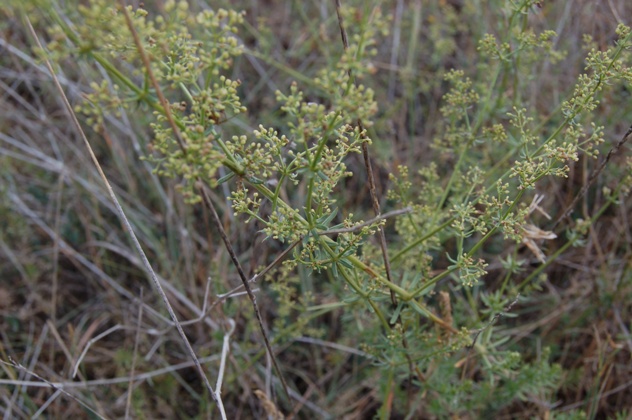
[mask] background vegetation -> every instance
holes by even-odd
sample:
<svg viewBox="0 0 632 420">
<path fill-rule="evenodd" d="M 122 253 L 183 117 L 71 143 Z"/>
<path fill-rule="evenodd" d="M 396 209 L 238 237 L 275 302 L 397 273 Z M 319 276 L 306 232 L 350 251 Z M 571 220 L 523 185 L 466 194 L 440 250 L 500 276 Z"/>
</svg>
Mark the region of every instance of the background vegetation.
<svg viewBox="0 0 632 420">
<path fill-rule="evenodd" d="M 624 0 L 559 2 L 450 0 L 313 2 L 157 1 L 125 8 L 110 1 L 11 0 L 1 7 L 0 104 L 0 390 L 4 418 L 62 417 L 227 418 L 629 418 L 632 398 L 632 294 L 631 163 L 626 135 L 632 122 L 630 4 Z M 46 66 L 50 63 L 72 107 L 69 111 Z M 76 114 L 89 144 L 85 143 L 71 116 Z M 172 308 L 168 311 L 158 285 Z"/>
</svg>

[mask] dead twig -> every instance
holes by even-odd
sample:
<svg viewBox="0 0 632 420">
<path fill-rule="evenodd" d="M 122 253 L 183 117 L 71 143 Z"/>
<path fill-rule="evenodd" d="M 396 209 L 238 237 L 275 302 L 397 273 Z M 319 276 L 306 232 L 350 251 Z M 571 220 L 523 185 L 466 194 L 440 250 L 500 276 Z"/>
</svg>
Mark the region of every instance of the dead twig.
<svg viewBox="0 0 632 420">
<path fill-rule="evenodd" d="M 273 363 L 276 372 L 281 382 L 289 403 L 292 401 L 289 393 L 288 386 L 282 374 L 275 355 L 274 355 L 263 321 L 256 299 L 249 282 L 246 276 L 229 239 L 208 193 L 203 184 L 199 183 L 199 189 L 205 204 L 210 211 L 214 223 L 227 250 L 234 265 L 238 272 L 240 278 L 253 307 L 264 341 L 266 349 Z"/>
<path fill-rule="evenodd" d="M 556 221 L 551 229 L 552 231 L 558 226 L 560 222 L 569 217 L 572 213 L 577 203 L 586 193 L 588 189 L 605 168 L 613 154 L 617 153 L 620 149 L 627 141 L 632 133 L 632 125 L 630 127 L 620 140 L 608 153 L 605 158 L 596 169 L 595 169 L 586 183 L 582 188 L 579 193 L 558 219 Z"/>
</svg>

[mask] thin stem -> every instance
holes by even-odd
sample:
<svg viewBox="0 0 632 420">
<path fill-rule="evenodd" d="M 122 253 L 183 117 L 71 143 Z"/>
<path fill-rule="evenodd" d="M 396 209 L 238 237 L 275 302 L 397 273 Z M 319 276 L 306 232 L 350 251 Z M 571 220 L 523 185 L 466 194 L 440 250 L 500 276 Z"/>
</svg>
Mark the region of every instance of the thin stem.
<svg viewBox="0 0 632 420">
<path fill-rule="evenodd" d="M 120 0 L 121 7 L 128 27 L 132 35 L 139 54 L 152 84 L 153 85 L 164 113 L 168 121 L 172 128 L 173 133 L 181 150 L 184 152 L 186 151 L 186 144 L 180 134 L 180 127 L 176 124 L 172 114 L 170 105 L 163 93 L 153 72 L 149 58 L 146 54 L 138 33 L 133 25 L 130 15 L 124 0 Z"/>
<path fill-rule="evenodd" d="M 613 154 L 617 153 L 620 149 L 627 141 L 632 133 L 632 126 L 627 131 L 615 146 L 611 148 L 606 157 L 596 169 L 595 169 L 586 183 L 582 188 L 579 193 L 554 224 L 551 230 L 558 226 L 561 221 L 569 217 L 578 201 L 585 195 L 588 189 L 605 168 Z"/>
<path fill-rule="evenodd" d="M 318 232 L 319 235 L 330 235 L 346 233 L 351 233 L 356 232 L 364 228 L 378 222 L 397 216 L 413 212 L 411 207 L 407 207 L 405 208 L 396 210 L 385 213 L 377 217 L 371 219 L 360 224 L 349 228 L 333 229 Z"/>
<path fill-rule="evenodd" d="M 454 221 L 454 216 L 445 222 L 434 229 L 425 235 L 412 242 L 403 248 L 396 254 L 392 257 L 392 263 L 398 260 L 411 250 L 425 241 L 430 238 L 431 238 L 441 231 L 447 227 Z"/>
<path fill-rule="evenodd" d="M 274 366 L 276 372 L 280 380 L 289 403 L 291 404 L 291 399 L 288 386 L 282 374 L 275 355 L 272 350 L 271 346 L 255 296 L 230 241 L 223 227 L 223 225 L 208 193 L 204 186 L 200 183 L 200 193 L 206 206 L 210 211 L 215 225 L 229 255 L 237 271 L 253 307 L 258 324 L 263 337 L 265 346 Z"/>
<path fill-rule="evenodd" d="M 368 139 L 366 136 L 366 131 L 361 120 L 358 118 L 357 123 L 360 133 L 364 140 L 361 145 L 365 166 L 373 210 L 376 216 L 379 217 L 381 213 L 380 206 L 376 191 L 375 180 L 368 148 Z M 387 280 L 392 283 L 391 269 L 384 230 L 383 226 L 378 226 L 379 241 L 384 263 Z M 341 4 L 340 0 L 335 0 L 336 10 L 344 50 L 348 50 L 349 46 L 348 39 L 341 11 Z M 391 302 L 394 308 L 397 306 L 397 300 L 394 292 L 391 288 Z M 355 84 L 351 69 L 349 69 L 349 83 L 347 87 L 347 92 L 352 83 Z M 358 51 L 360 50 L 360 45 Z"/>
</svg>

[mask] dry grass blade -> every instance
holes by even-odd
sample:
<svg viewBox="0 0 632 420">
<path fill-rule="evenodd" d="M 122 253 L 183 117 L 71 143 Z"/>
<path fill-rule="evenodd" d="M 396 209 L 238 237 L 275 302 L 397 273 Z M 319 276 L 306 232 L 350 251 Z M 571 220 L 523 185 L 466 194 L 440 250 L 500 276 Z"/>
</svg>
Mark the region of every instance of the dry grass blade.
<svg viewBox="0 0 632 420">
<path fill-rule="evenodd" d="M 53 389 L 58 393 L 62 393 L 73 400 L 77 402 L 89 411 L 99 418 L 106 420 L 107 418 L 103 416 L 83 401 L 70 393 L 59 387 L 55 384 L 47 380 L 36 373 L 29 370 L 13 359 L 9 355 L 9 363 L 0 360 L 0 364 L 1 363 L 5 365 L 12 366 L 29 374 L 33 376 Z"/>
<path fill-rule="evenodd" d="M 266 395 L 263 391 L 259 390 L 255 390 L 255 394 L 260 401 L 266 413 L 270 419 L 277 420 L 284 420 L 285 416 L 280 412 L 276 406 Z"/>
<path fill-rule="evenodd" d="M 224 335 L 222 350 L 220 365 L 216 386 L 216 392 L 221 395 L 221 391 L 225 369 L 226 362 L 229 350 L 230 350 L 230 338 L 234 331 L 236 326 L 234 321 L 230 318 L 229 323 L 230 328 Z"/>
<path fill-rule="evenodd" d="M 132 404 L 132 399 L 133 385 L 138 352 L 138 347 L 140 339 L 141 324 L 143 313 L 143 306 L 139 305 L 138 315 L 136 329 L 132 362 L 130 369 L 130 379 L 129 383 L 126 403 L 125 418 L 128 419 L 130 418 L 130 411 Z M 143 294 L 143 290 L 141 287 L 140 295 L 140 299 L 142 302 Z"/>
<path fill-rule="evenodd" d="M 78 372 L 78 369 L 82 362 L 85 356 L 93 344 L 112 333 L 125 328 L 121 325 L 116 325 L 99 334 L 95 337 L 91 338 L 85 346 L 82 352 L 79 356 L 74 364 L 74 367 L 71 375 L 73 378 L 77 376 Z M 142 305 L 139 306 L 142 308 Z"/>
<path fill-rule="evenodd" d="M 136 382 L 145 381 L 172 372 L 196 366 L 193 361 L 189 361 L 158 369 L 148 372 L 140 373 L 132 377 L 126 376 L 107 379 L 99 379 L 82 381 L 54 382 L 50 382 L 54 387 L 63 389 L 76 388 L 84 389 L 101 387 L 109 385 L 122 384 L 128 384 L 132 381 Z M 28 387 L 49 387 L 49 384 L 37 381 L 29 381 L 13 379 L 0 379 L 0 385 L 4 385 Z M 220 358 L 219 354 L 207 357 L 199 358 L 200 363 L 208 363 L 215 362 Z"/>
</svg>

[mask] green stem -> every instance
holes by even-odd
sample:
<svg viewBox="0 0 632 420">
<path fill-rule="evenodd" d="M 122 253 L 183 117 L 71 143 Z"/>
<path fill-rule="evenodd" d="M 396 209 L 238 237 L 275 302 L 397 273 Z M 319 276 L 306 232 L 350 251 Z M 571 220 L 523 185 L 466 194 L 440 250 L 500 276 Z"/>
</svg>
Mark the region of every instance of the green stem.
<svg viewBox="0 0 632 420">
<path fill-rule="evenodd" d="M 344 279 L 347 284 L 359 295 L 364 298 L 366 302 L 370 305 L 382 323 L 385 329 L 390 329 L 388 322 L 379 307 L 373 302 L 368 294 L 363 292 L 360 286 L 355 283 L 351 278 L 347 272 L 346 268 L 335 261 L 334 264 L 337 264 L 337 269 Z M 336 255 L 334 251 L 323 241 L 321 239 L 321 244 L 327 253 L 335 260 Z"/>
<path fill-rule="evenodd" d="M 368 274 L 382 284 L 395 292 L 404 300 L 408 300 L 412 297 L 406 290 L 388 280 L 382 276 L 355 256 L 347 256 L 346 258 L 352 265 Z M 335 260 L 337 259 L 337 254 L 331 249 L 330 244 L 336 244 L 333 240 L 325 236 L 319 236 L 319 241 L 324 250 Z"/>
<path fill-rule="evenodd" d="M 431 279 L 415 290 L 409 293 L 414 297 L 418 295 L 444 278 L 458 270 L 458 267 L 454 267 L 448 269 Z M 492 228 L 469 250 L 468 255 L 471 256 L 476 253 L 489 238 L 495 233 L 498 228 L 498 224 Z M 510 206 L 506 211 L 499 222 L 499 223 L 508 217 L 510 213 L 517 204 L 524 192 L 522 189 Z"/>
<path fill-rule="evenodd" d="M 402 257 L 408 252 L 428 239 L 434 236 L 441 231 L 450 225 L 455 219 L 452 217 L 442 224 L 430 232 L 409 244 L 402 249 L 396 254 L 391 258 L 391 262 L 394 262 L 398 260 Z"/>
</svg>

